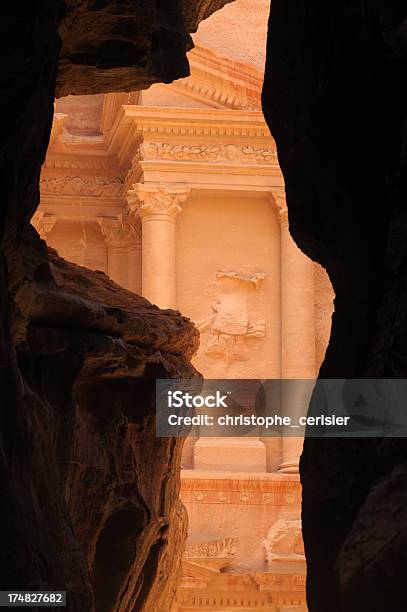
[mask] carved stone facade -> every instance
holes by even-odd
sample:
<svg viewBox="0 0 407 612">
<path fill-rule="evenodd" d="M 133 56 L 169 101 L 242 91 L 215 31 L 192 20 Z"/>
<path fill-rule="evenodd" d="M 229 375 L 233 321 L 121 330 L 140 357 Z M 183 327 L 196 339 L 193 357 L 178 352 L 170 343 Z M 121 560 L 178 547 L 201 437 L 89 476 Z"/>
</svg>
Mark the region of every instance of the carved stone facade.
<svg viewBox="0 0 407 612">
<path fill-rule="evenodd" d="M 181 582 L 171 612 L 198 609 L 218 610 L 239 609 L 253 611 L 258 609 L 279 612 L 302 612 L 306 611 L 305 590 L 305 559 L 302 553 L 298 519 L 290 518 L 297 515 L 300 501 L 300 485 L 296 476 L 273 474 L 268 475 L 252 474 L 244 476 L 225 472 L 214 474 L 189 471 L 183 477 L 181 496 L 193 525 L 201 516 L 201 523 L 205 523 L 205 531 L 213 537 L 220 533 L 224 535 L 218 539 L 203 541 L 204 535 L 196 529 L 189 537 L 194 540 L 187 548 L 184 558 Z M 209 526 L 204 519 L 209 516 L 213 519 Z M 275 548 L 279 554 L 273 555 L 269 547 Z"/>
<path fill-rule="evenodd" d="M 207 378 L 314 378 L 323 356 L 332 308 L 332 291 L 322 272 L 296 248 L 289 232 L 283 180 L 274 143 L 260 111 L 261 72 L 238 59 L 220 56 L 211 50 L 198 47 L 191 52 L 192 76 L 169 85 L 153 85 L 148 91 L 58 100 L 50 145 L 41 180 L 41 205 L 32 222 L 43 238 L 65 258 L 108 274 L 116 283 L 165 308 L 179 309 L 196 323 L 201 332 L 201 345 L 193 364 Z M 194 429 L 184 448 L 181 496 L 189 515 L 189 538 L 183 564 L 183 575 L 171 612 L 232 609 L 305 612 L 305 563 L 301 552 L 298 460 L 303 440 L 295 438 L 204 438 Z"/>
</svg>

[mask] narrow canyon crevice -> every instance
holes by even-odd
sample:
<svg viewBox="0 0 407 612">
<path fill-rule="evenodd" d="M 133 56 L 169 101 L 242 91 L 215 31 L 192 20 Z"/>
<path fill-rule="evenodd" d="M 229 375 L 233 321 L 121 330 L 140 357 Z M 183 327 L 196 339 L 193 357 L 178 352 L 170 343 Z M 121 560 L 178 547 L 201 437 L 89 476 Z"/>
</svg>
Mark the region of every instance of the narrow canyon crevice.
<svg viewBox="0 0 407 612">
<path fill-rule="evenodd" d="M 185 513 L 178 497 L 181 442 L 155 438 L 154 387 L 156 377 L 197 377 L 189 361 L 198 344 L 198 333 L 190 322 L 175 311 L 163 311 L 112 283 L 105 275 L 69 264 L 48 249 L 28 222 L 39 203 L 39 177 L 51 130 L 55 94 L 137 90 L 157 81 L 169 81 L 189 74 L 186 53 L 191 44 L 189 32 L 196 29 L 200 20 L 226 3 L 221 1 L 190 2 L 66 1 L 49 0 L 1 9 L 0 29 L 1 114 L 0 187 L 2 202 L 0 217 L 0 402 L 1 412 L 0 445 L 0 494 L 1 583 L 3 589 L 67 590 L 69 610 L 162 610 L 174 592 L 177 572 L 186 533 Z"/>
<path fill-rule="evenodd" d="M 407 14 L 405 3 L 398 0 L 327 2 L 320 0 L 290 2 L 273 0 L 269 28 L 268 55 L 262 107 L 278 147 L 279 160 L 285 179 L 291 234 L 301 249 L 328 270 L 336 295 L 331 340 L 319 374 L 321 378 L 405 378 L 407 370 L 406 214 L 407 192 L 406 122 Z M 407 609 L 403 568 L 406 562 L 407 515 L 406 504 L 407 444 L 401 439 L 306 439 L 301 464 L 303 491 L 303 529 L 308 569 L 308 603 L 310 612 L 351 612 Z"/>
</svg>

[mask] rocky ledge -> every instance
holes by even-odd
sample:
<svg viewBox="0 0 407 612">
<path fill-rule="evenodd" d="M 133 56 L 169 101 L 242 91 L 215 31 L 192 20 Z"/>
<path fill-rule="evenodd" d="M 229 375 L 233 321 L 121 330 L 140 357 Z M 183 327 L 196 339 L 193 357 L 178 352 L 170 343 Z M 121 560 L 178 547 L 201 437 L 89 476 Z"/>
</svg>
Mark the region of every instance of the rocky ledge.
<svg viewBox="0 0 407 612">
<path fill-rule="evenodd" d="M 66 262 L 40 242 L 33 230 L 28 229 L 26 239 L 37 246 L 24 268 L 24 280 L 15 289 L 12 327 L 20 376 L 21 399 L 6 416 L 4 432 L 9 469 L 1 502 L 12 505 L 13 520 L 1 546 L 8 556 L 8 566 L 2 565 L 2 582 L 24 589 L 67 589 L 70 610 L 127 611 L 165 610 L 175 590 L 186 532 L 185 512 L 178 496 L 182 440 L 155 438 L 155 378 L 198 377 L 189 360 L 198 345 L 198 333 L 189 320 L 174 311 L 163 311 L 111 282 L 103 273 L 93 272 Z M 16 565 L 19 569 L 18 580 L 15 575 Z"/>
</svg>

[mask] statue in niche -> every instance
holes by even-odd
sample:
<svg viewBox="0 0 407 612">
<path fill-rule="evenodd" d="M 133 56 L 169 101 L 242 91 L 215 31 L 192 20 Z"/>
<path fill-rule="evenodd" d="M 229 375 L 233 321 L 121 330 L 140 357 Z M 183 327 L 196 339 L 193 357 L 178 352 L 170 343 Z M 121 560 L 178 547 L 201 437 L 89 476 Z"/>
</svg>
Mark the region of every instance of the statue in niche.
<svg viewBox="0 0 407 612">
<path fill-rule="evenodd" d="M 202 332 L 208 331 L 209 335 L 205 348 L 205 353 L 211 356 L 225 359 L 227 364 L 235 360 L 242 361 L 249 359 L 249 351 L 245 340 L 252 338 L 265 338 L 265 319 L 258 317 L 251 317 L 249 313 L 248 292 L 252 289 L 257 290 L 261 282 L 266 276 L 262 273 L 257 273 L 250 275 L 239 274 L 235 272 L 222 272 L 217 272 L 217 278 L 220 282 L 220 294 L 210 305 L 213 311 L 209 317 L 197 323 L 198 329 Z"/>
</svg>

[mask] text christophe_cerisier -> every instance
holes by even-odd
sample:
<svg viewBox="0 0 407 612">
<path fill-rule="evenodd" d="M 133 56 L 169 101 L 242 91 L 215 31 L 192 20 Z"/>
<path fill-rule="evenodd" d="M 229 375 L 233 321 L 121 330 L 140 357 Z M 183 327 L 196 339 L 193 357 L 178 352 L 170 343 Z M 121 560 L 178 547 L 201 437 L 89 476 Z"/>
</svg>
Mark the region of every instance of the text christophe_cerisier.
<svg viewBox="0 0 407 612">
<path fill-rule="evenodd" d="M 224 414 L 213 416 L 209 414 L 201 413 L 202 414 L 189 415 L 169 414 L 168 419 L 169 426 L 212 426 L 216 425 L 222 427 L 240 427 L 244 426 L 253 427 L 259 426 L 264 428 L 279 427 L 336 426 L 347 426 L 351 417 L 347 416 L 332 415 L 302 416 L 293 419 L 287 415 L 280 415 L 234 414 Z M 227 401 L 228 395 L 223 395 L 218 391 L 213 395 L 194 395 L 177 391 L 168 391 L 167 397 L 168 403 L 168 408 L 209 408 L 228 408 Z"/>
</svg>

